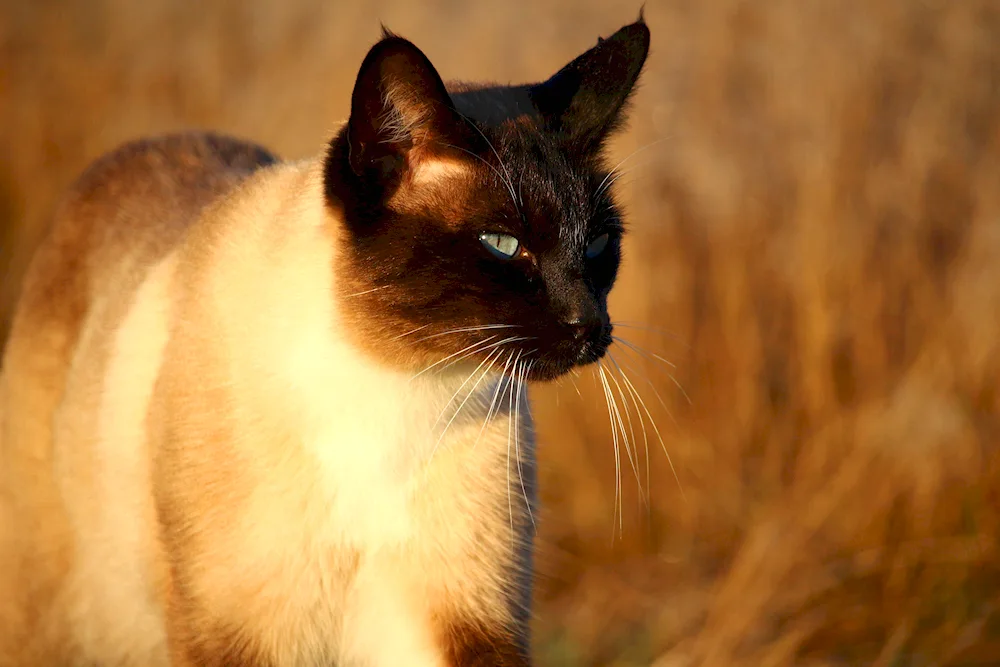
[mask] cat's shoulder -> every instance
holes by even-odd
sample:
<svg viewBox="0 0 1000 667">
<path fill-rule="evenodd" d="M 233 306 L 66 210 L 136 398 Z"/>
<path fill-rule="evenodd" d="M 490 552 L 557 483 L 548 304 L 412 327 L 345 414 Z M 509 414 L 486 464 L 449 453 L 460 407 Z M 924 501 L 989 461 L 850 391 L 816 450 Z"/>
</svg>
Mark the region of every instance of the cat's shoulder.
<svg viewBox="0 0 1000 667">
<path fill-rule="evenodd" d="M 93 289 L 122 289 L 123 266 L 150 266 L 173 246 L 205 207 L 228 193 L 256 172 L 279 161 L 273 153 L 254 143 L 221 134 L 202 132 L 186 132 L 134 140 L 123 144 L 93 161 L 68 189 L 55 208 L 47 233 L 42 237 L 22 283 L 18 309 L 25 315 L 33 313 L 51 323 L 53 319 L 65 320 L 70 329 L 78 327 Z"/>
</svg>

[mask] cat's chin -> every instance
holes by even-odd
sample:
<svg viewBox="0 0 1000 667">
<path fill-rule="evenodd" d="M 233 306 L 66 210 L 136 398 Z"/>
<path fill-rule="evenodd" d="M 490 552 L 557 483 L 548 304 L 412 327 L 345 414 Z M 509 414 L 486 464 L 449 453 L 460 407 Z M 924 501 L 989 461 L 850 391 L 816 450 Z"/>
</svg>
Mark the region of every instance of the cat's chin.
<svg viewBox="0 0 1000 667">
<path fill-rule="evenodd" d="M 606 349 L 598 350 L 586 350 L 575 358 L 542 359 L 532 365 L 527 377 L 530 382 L 547 382 L 555 380 L 577 369 L 595 364 L 604 356 Z"/>
</svg>

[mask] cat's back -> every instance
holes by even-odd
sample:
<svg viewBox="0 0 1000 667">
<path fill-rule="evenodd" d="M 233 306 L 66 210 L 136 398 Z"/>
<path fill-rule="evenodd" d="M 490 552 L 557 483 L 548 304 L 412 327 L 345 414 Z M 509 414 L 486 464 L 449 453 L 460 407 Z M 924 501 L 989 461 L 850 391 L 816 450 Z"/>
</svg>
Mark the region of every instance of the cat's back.
<svg viewBox="0 0 1000 667">
<path fill-rule="evenodd" d="M 123 312 L 146 275 L 182 238 L 188 228 L 206 206 L 228 193 L 257 169 L 275 162 L 276 158 L 259 146 L 221 135 L 202 133 L 187 133 L 130 142 L 98 159 L 80 176 L 57 207 L 49 231 L 36 251 L 24 279 L 0 370 L 0 392 L 7 386 L 7 406 L 0 393 L 0 409 L 7 414 L 6 431 L 12 436 L 25 421 L 33 421 L 50 412 L 65 383 L 66 375 L 86 320 L 101 303 Z M 10 445 L 0 438 L 0 454 L 12 456 Z M 32 436 L 33 447 L 43 447 L 47 437 Z"/>
<path fill-rule="evenodd" d="M 185 133 L 130 142 L 96 160 L 78 178 L 56 210 L 50 230 L 35 255 L 22 287 L 17 319 L 50 319 L 53 307 L 68 316 L 79 313 L 87 295 L 98 293 L 119 279 L 125 262 L 147 265 L 172 247 L 204 207 L 229 191 L 257 169 L 275 162 L 275 157 L 257 145 L 221 135 L 205 133 Z"/>
<path fill-rule="evenodd" d="M 2 367 L 3 375 L 9 382 L 46 384 L 54 388 L 63 385 L 58 373 L 68 362 L 86 316 L 96 302 L 104 299 L 125 304 L 148 270 L 178 243 L 187 228 L 207 205 L 230 191 L 254 171 L 277 160 L 259 146 L 228 137 L 204 133 L 189 133 L 135 141 L 124 145 L 93 162 L 75 182 L 55 212 L 50 229 L 37 250 L 24 279 Z"/>
<path fill-rule="evenodd" d="M 71 571 L 75 569 L 71 549 L 75 507 L 68 507 L 58 472 L 76 455 L 59 445 L 67 428 L 82 433 L 94 431 L 94 424 L 76 424 L 74 413 L 86 415 L 81 402 L 97 400 L 115 357 L 142 361 L 144 338 L 136 335 L 128 350 L 113 350 L 116 330 L 139 329 L 156 315 L 136 306 L 140 290 L 150 290 L 150 278 L 206 207 L 235 189 L 255 171 L 277 161 L 275 157 L 257 145 L 215 134 L 189 133 L 131 142 L 95 161 L 73 185 L 56 210 L 50 230 L 35 253 L 23 283 L 0 372 L 0 589 L 13 592 L 0 606 L 0 626 L 20 631 L 0 633 L 0 664 L 19 663 L 9 655 L 29 649 L 31 639 L 55 635 L 66 644 L 65 628 L 38 625 Z M 83 454 L 78 442 L 72 448 Z"/>
</svg>

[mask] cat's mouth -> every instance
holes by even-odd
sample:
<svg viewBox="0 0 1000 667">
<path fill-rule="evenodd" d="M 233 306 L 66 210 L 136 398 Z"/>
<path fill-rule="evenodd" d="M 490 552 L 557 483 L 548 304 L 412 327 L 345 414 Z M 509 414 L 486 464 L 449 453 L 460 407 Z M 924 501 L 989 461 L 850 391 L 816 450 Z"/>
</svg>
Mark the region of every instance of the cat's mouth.
<svg viewBox="0 0 1000 667">
<path fill-rule="evenodd" d="M 534 381 L 548 381 L 557 379 L 577 368 L 586 366 L 599 362 L 605 355 L 612 341 L 611 330 L 608 326 L 581 343 L 575 340 L 567 342 L 541 357 L 531 365 L 528 375 L 528 379 Z"/>
</svg>

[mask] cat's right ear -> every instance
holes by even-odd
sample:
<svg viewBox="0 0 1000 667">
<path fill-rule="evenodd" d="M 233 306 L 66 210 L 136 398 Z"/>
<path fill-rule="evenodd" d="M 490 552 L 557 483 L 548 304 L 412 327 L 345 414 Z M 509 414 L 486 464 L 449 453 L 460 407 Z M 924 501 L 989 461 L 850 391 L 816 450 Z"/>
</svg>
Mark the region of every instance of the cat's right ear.
<svg viewBox="0 0 1000 667">
<path fill-rule="evenodd" d="M 639 20 L 622 28 L 608 38 L 599 38 L 597 45 L 579 56 L 546 81 L 531 87 L 529 92 L 535 105 L 551 130 L 566 138 L 572 145 L 586 153 L 598 151 L 607 137 L 621 125 L 624 119 L 623 110 L 632 93 L 649 52 L 650 32 L 640 11 Z"/>
<path fill-rule="evenodd" d="M 429 60 L 414 44 L 383 29 L 383 37 L 368 53 L 361 66 L 352 96 L 351 111 L 347 129 L 348 155 L 351 170 L 358 176 L 368 175 L 382 178 L 401 173 L 422 155 L 461 141 L 464 121 L 457 112 L 441 78 Z"/>
</svg>

